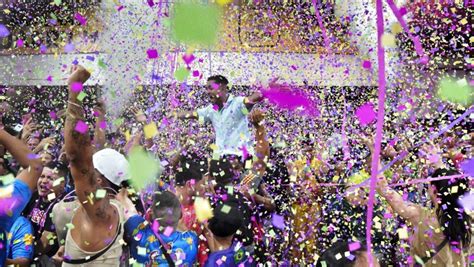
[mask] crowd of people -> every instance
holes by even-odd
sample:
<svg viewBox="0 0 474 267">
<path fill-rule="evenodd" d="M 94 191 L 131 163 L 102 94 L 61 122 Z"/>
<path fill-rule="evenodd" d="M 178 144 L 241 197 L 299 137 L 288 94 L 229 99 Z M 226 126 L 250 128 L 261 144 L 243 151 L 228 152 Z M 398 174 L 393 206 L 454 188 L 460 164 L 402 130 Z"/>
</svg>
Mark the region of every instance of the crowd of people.
<svg viewBox="0 0 474 267">
<path fill-rule="evenodd" d="M 260 107 L 264 98 L 260 90 L 243 97 L 230 94 L 228 79 L 220 75 L 208 77 L 206 88 L 208 105 L 199 109 L 168 114 L 173 120 L 194 120 L 211 125 L 215 136 L 210 152 L 192 146 L 193 139 L 202 135 L 190 136 L 180 149 L 164 152 L 167 148 L 153 136 L 145 135 L 143 127 L 128 137 L 111 138 L 103 126 L 106 110 L 102 102 L 92 111 L 96 122 L 93 130 L 88 129 L 85 110 L 79 95 L 91 73 L 77 64 L 68 80 L 68 96 L 65 111 L 57 115 L 65 123 L 60 135 L 50 135 L 30 117 L 25 116 L 20 130 L 2 121 L 0 135 L 0 266 L 134 266 L 138 264 L 148 266 L 429 266 L 471 266 L 474 260 L 471 238 L 473 212 L 462 204 L 472 193 L 472 178 L 462 165 L 473 157 L 474 132 L 467 122 L 416 148 L 413 141 L 402 136 L 383 143 L 378 170 L 393 162 L 389 168 L 378 175 L 370 247 L 366 241 L 367 202 L 369 193 L 368 183 L 374 147 L 370 130 L 353 142 L 359 143 L 358 161 L 348 161 L 351 152 L 340 146 L 329 154 L 330 146 L 315 133 L 307 134 L 292 147 L 296 156 L 291 158 L 269 137 L 265 113 Z M 129 168 L 128 155 L 134 147 L 141 147 L 150 153 L 161 150 L 163 172 L 147 188 L 135 188 Z M 151 119 L 141 110 L 134 107 L 131 111 L 138 125 L 145 126 Z"/>
</svg>

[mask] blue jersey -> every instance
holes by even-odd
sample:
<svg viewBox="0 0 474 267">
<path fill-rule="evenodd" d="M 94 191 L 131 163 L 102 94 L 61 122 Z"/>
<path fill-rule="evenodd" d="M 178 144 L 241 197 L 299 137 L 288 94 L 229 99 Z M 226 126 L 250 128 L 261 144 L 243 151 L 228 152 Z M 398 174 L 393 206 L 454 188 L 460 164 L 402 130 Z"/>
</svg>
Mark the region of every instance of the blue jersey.
<svg viewBox="0 0 474 267">
<path fill-rule="evenodd" d="M 149 264 L 161 266 L 168 266 L 166 259 L 162 252 L 160 242 L 155 235 L 149 223 L 139 216 L 135 215 L 128 219 L 124 227 L 124 239 L 130 247 L 130 256 L 139 263 L 144 264 Z M 192 266 L 196 261 L 198 241 L 196 233 L 189 231 L 184 232 L 178 231 L 174 231 L 168 236 L 160 234 L 161 239 L 171 248 L 171 257 L 177 266 Z"/>
<path fill-rule="evenodd" d="M 252 264 L 252 260 L 251 258 L 241 245 L 241 243 L 234 242 L 228 249 L 217 251 L 210 253 L 206 262 L 205 267 L 216 267 L 220 266 L 233 267 L 240 267 L 255 266 L 255 263 Z"/>
<path fill-rule="evenodd" d="M 6 260 L 7 237 L 7 233 L 9 232 L 11 227 L 20 215 L 22 211 L 28 203 L 32 193 L 28 185 L 19 179 L 15 179 L 13 183 L 9 184 L 10 185 L 0 187 L 0 266 L 3 266 Z"/>
<path fill-rule="evenodd" d="M 12 259 L 24 258 L 33 259 L 33 251 L 34 253 L 32 242 L 33 244 L 33 228 L 30 222 L 24 216 L 20 216 L 14 223 L 9 232 L 8 235 L 7 258 Z"/>
</svg>

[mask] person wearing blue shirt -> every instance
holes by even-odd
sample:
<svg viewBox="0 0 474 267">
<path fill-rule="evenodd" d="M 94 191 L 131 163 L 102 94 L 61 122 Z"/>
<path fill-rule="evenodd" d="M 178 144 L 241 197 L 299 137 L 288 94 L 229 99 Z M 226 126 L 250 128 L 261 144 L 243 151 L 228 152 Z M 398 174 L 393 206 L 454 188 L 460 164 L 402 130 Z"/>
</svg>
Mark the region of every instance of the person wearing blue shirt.
<svg viewBox="0 0 474 267">
<path fill-rule="evenodd" d="M 218 156 L 227 155 L 235 155 L 246 158 L 246 149 L 252 155 L 254 143 L 248 124 L 247 114 L 255 104 L 263 100 L 263 96 L 261 92 L 257 91 L 247 97 L 236 96 L 230 95 L 228 86 L 229 82 L 223 75 L 216 75 L 208 78 L 206 86 L 206 91 L 211 103 L 208 105 L 195 111 L 186 111 L 174 114 L 178 119 L 198 119 L 203 123 L 212 123 L 215 132 L 217 148 L 215 152 Z"/>
<path fill-rule="evenodd" d="M 205 264 L 205 267 L 216 267 L 220 266 L 233 267 L 238 267 L 256 266 L 256 263 L 250 252 L 246 251 L 242 244 L 235 239 L 234 236 L 237 231 L 241 226 L 243 222 L 243 215 L 237 202 L 231 200 L 227 200 L 215 206 L 213 210 L 213 217 L 208 222 L 208 230 L 205 235 L 211 252 Z"/>
<path fill-rule="evenodd" d="M 33 228 L 30 222 L 24 216 L 20 216 L 14 223 L 10 230 L 8 234 L 7 259 L 6 263 L 9 265 L 22 266 L 30 266 L 30 263 L 33 258 L 34 251 L 33 240 Z"/>
<path fill-rule="evenodd" d="M 167 191 L 156 193 L 154 197 L 153 213 L 152 215 L 153 223 L 151 224 L 138 215 L 133 205 L 127 196 L 126 190 L 122 190 L 117 197 L 124 207 L 127 215 L 130 216 L 126 222 L 124 228 L 124 240 L 129 245 L 130 251 L 130 257 L 142 264 L 147 264 L 162 266 L 170 266 L 173 264 L 177 266 L 193 266 L 196 261 L 198 250 L 198 239 L 196 233 L 191 231 L 177 231 L 178 223 L 182 215 L 180 203 L 177 197 L 171 192 Z"/>
<path fill-rule="evenodd" d="M 40 159 L 36 157 L 31 157 L 32 153 L 22 141 L 12 136 L 3 129 L 3 125 L 0 125 L 0 142 L 23 168 L 14 180 L 10 181 L 0 178 L 0 267 L 6 263 L 7 234 L 18 217 L 29 201 L 33 192 L 36 187 L 37 181 L 42 172 L 43 167 Z"/>
</svg>

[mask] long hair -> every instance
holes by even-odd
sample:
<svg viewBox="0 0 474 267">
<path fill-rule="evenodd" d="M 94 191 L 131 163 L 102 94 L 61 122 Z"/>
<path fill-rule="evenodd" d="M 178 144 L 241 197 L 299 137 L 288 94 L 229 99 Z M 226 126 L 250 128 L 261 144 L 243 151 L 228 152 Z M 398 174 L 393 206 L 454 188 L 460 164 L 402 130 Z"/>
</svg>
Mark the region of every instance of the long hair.
<svg viewBox="0 0 474 267">
<path fill-rule="evenodd" d="M 469 185 L 467 179 L 463 178 L 458 178 L 453 180 L 445 179 L 431 182 L 431 185 L 435 187 L 437 192 L 436 196 L 439 200 L 436 212 L 439 223 L 445 236 L 449 242 L 459 242 L 458 248 L 465 248 L 470 245 L 471 235 L 470 217 L 459 203 L 459 198 L 466 194 L 469 190 Z M 448 176 L 460 174 L 455 170 L 438 169 L 433 173 L 432 177 Z"/>
</svg>

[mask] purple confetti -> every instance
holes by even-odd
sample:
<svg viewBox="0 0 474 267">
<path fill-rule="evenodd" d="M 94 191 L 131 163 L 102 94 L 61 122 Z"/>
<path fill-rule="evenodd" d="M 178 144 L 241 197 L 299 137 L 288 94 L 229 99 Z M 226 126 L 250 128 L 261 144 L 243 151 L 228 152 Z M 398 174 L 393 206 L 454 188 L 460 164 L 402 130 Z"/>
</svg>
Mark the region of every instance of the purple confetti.
<svg viewBox="0 0 474 267">
<path fill-rule="evenodd" d="M 0 38 L 4 38 L 10 35 L 10 33 L 8 29 L 5 25 L 1 24 L 0 25 Z"/>
<path fill-rule="evenodd" d="M 461 168 L 464 173 L 472 177 L 474 177 L 474 159 L 470 158 L 472 159 L 465 160 L 462 164 L 461 162 Z"/>
<path fill-rule="evenodd" d="M 284 217 L 276 214 L 272 214 L 272 223 L 275 227 L 283 230 L 285 228 Z"/>
<path fill-rule="evenodd" d="M 156 49 L 151 49 L 147 50 L 147 55 L 149 59 L 153 59 L 158 58 L 158 53 Z"/>
</svg>

